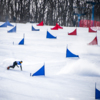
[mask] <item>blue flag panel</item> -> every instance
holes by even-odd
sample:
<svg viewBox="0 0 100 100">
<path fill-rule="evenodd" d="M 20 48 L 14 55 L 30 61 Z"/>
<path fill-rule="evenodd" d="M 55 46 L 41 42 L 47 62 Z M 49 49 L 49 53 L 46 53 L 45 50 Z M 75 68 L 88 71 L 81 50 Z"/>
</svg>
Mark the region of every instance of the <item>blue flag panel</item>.
<svg viewBox="0 0 100 100">
<path fill-rule="evenodd" d="M 56 39 L 56 37 L 52 35 L 47 31 L 47 35 L 46 38 L 51 38 Z"/>
<path fill-rule="evenodd" d="M 16 25 L 15 27 L 8 31 L 8 33 L 16 32 Z"/>
<path fill-rule="evenodd" d="M 45 75 L 45 65 L 43 65 L 39 70 L 32 75 L 32 76 L 36 76 Z"/>
<path fill-rule="evenodd" d="M 11 25 L 9 21 L 5 22 L 7 23 L 7 26 L 13 26 L 12 23 Z"/>
<path fill-rule="evenodd" d="M 79 56 L 72 53 L 67 49 L 66 53 L 66 57 L 79 57 Z"/>
<path fill-rule="evenodd" d="M 7 23 L 6 22 L 0 26 L 1 27 L 7 27 Z"/>
<path fill-rule="evenodd" d="M 19 43 L 19 45 L 24 45 L 24 37 Z"/>
<path fill-rule="evenodd" d="M 95 89 L 95 99 L 100 99 L 100 91 L 97 89 Z"/>
<path fill-rule="evenodd" d="M 32 31 L 40 31 L 40 29 L 35 29 L 32 25 Z"/>
<path fill-rule="evenodd" d="M 1 27 L 14 26 L 8 22 L 10 21 L 8 21 L 6 22 L 0 26 Z"/>
</svg>

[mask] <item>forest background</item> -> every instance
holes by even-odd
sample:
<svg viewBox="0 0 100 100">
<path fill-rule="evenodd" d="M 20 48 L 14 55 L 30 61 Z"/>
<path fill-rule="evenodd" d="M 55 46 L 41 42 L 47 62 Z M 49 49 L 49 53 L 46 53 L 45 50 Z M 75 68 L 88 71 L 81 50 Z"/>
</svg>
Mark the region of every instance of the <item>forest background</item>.
<svg viewBox="0 0 100 100">
<path fill-rule="evenodd" d="M 90 2 L 91 0 L 0 0 L 0 21 L 4 21 L 8 20 L 12 22 L 18 22 L 25 23 L 27 22 L 38 23 L 42 21 L 43 21 L 45 25 L 55 25 L 55 23 L 59 23 L 59 25 L 72 27 L 74 26 L 78 26 L 78 16 L 74 14 L 83 14 L 83 16 L 80 16 L 80 19 L 85 20 L 91 20 L 92 12 L 92 5 L 86 2 Z M 100 0 L 92 0 L 93 3 L 94 2 L 99 3 L 94 6 L 94 20 L 96 21 L 100 21 Z"/>
</svg>

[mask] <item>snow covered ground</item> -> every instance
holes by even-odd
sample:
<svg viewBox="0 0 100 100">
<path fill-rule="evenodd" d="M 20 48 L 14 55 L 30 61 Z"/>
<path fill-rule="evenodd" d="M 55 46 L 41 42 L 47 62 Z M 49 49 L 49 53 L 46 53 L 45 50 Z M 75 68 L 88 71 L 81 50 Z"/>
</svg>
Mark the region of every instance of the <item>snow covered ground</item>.
<svg viewBox="0 0 100 100">
<path fill-rule="evenodd" d="M 77 28 L 77 35 L 78 36 L 70 36 L 69 37 L 68 32 L 72 32 L 76 28 L 74 27 L 63 27 L 63 29 L 55 30 L 53 30 L 49 29 L 54 27 L 52 26 L 36 26 L 36 24 L 27 23 L 25 24 L 17 23 L 17 32 L 15 33 L 8 33 L 6 32 L 14 27 L 9 27 L 5 28 L 0 28 L 0 100 L 95 100 L 95 82 L 96 84 L 96 88 L 100 90 L 100 30 L 96 33 L 90 33 L 88 32 L 88 28 Z M 12 70 L 6 70 L 7 66 L 12 65 L 13 61 L 14 61 L 16 60 L 20 61 L 21 60 L 23 61 L 22 65 L 23 71 L 20 71 L 20 68 L 10 69 Z M 30 76 L 30 73 L 34 73 L 43 66 L 44 64 L 45 66 L 45 76 L 33 76 L 35 77 Z M 80 58 L 66 58 L 66 51 L 67 47 L 73 53 L 80 56 L 78 57 Z M 57 39 L 46 39 L 47 29 L 52 35 L 57 36 Z M 98 45 L 86 45 L 89 43 L 93 40 L 96 35 L 97 35 L 98 41 Z M 23 34 L 25 34 L 25 45 L 18 45 L 18 44 L 23 37 Z M 33 25 L 36 29 L 40 29 L 40 31 L 31 31 L 31 26 Z M 14 23 L 10 23 L 15 26 L 16 24 Z M 0 25 L 4 23 L 0 22 Z"/>
</svg>

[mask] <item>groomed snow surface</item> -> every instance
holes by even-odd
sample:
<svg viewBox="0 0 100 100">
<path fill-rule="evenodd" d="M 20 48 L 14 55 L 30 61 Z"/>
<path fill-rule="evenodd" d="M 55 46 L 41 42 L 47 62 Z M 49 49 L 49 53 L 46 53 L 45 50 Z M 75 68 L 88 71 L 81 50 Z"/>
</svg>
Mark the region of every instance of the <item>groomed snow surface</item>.
<svg viewBox="0 0 100 100">
<path fill-rule="evenodd" d="M 73 32 L 76 28 L 77 27 L 63 27 L 63 29 L 55 30 L 50 30 L 55 26 L 38 26 L 35 24 L 29 23 L 23 24 L 19 23 L 15 24 L 16 23 L 10 23 L 17 27 L 16 32 L 17 33 L 8 33 L 6 32 L 13 28 L 9 26 L 5 28 L 0 28 L 0 100 L 95 100 L 95 84 L 96 82 L 96 87 L 99 91 L 100 89 L 100 32 L 98 29 L 97 33 L 90 33 L 88 32 L 88 28 L 77 28 L 77 32 L 77 36 L 72 36 L 68 35 L 68 32 Z M 21 60 L 23 61 L 22 65 L 23 71 L 20 71 L 20 67 L 15 67 L 15 69 L 6 70 L 7 66 L 12 65 L 13 61 L 19 61 Z M 39 70 L 44 64 L 45 66 L 45 76 L 30 76 L 30 72 L 32 74 Z M 73 54 L 79 55 L 79 58 L 66 58 L 66 51 L 67 47 Z M 97 34 L 98 41 L 98 45 L 88 45 L 95 37 Z M 52 34 L 52 35 L 57 37 L 57 39 L 50 39 L 46 38 L 47 31 Z M 25 45 L 18 45 L 18 44 L 23 38 L 23 33 L 25 36 Z M 40 29 L 40 31 L 31 31 L 32 26 L 37 29 Z M 0 21 L 0 25 L 4 24 Z"/>
</svg>

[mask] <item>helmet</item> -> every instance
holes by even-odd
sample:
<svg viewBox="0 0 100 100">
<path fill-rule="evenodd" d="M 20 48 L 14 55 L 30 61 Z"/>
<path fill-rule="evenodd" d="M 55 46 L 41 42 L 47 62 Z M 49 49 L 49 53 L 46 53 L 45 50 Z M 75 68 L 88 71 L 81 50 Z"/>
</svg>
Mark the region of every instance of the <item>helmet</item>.
<svg viewBox="0 0 100 100">
<path fill-rule="evenodd" d="M 20 61 L 21 64 L 23 61 Z"/>
</svg>

